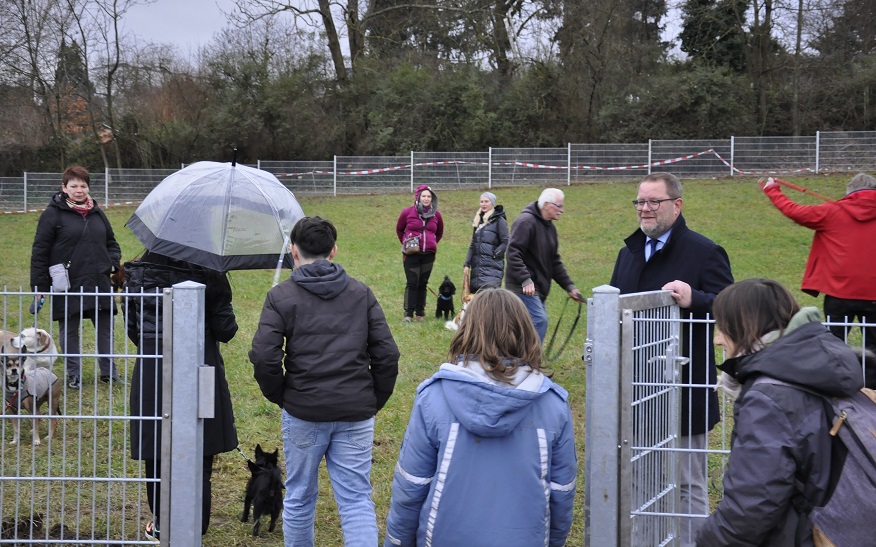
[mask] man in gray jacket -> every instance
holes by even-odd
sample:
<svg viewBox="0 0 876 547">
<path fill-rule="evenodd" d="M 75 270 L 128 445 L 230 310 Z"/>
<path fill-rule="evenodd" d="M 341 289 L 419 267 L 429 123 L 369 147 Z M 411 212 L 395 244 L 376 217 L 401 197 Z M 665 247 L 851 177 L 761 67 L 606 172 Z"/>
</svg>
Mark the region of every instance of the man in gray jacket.
<svg viewBox="0 0 876 547">
<path fill-rule="evenodd" d="M 513 224 L 507 251 L 507 266 L 505 276 L 505 288 L 515 293 L 525 304 L 540 338 L 543 342 L 546 335 L 549 321 L 544 303 L 548 296 L 552 280 L 556 282 L 568 293 L 569 297 L 579 302 L 583 302 L 583 298 L 565 269 L 558 251 L 559 246 L 557 232 L 553 222 L 558 221 L 564 210 L 564 193 L 555 187 L 543 190 L 538 200 L 527 205 Z"/>
<path fill-rule="evenodd" d="M 324 457 L 338 507 L 346 546 L 377 546 L 378 534 L 370 477 L 375 414 L 382 408 L 392 394 L 398 371 L 399 352 L 380 306 L 370 288 L 348 275 L 340 265 L 331 262 L 337 251 L 337 232 L 332 223 L 319 217 L 305 217 L 291 230 L 290 247 L 295 266 L 291 277 L 268 292 L 249 356 L 254 368 L 254 375 L 264 396 L 281 407 L 287 478 L 283 517 L 285 546 L 314 546 L 314 522 L 319 464 Z"/>
</svg>

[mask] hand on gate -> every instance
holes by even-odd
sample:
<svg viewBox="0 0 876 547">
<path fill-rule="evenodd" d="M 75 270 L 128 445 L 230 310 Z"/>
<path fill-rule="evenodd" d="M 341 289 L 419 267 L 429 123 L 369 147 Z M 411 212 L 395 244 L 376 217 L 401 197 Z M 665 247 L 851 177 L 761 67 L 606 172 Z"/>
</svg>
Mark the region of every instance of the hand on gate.
<svg viewBox="0 0 876 547">
<path fill-rule="evenodd" d="M 690 285 L 687 283 L 679 280 L 675 280 L 666 284 L 661 288 L 664 290 L 672 290 L 672 296 L 676 301 L 677 304 L 682 308 L 690 308 L 692 301 L 692 291 Z"/>
</svg>

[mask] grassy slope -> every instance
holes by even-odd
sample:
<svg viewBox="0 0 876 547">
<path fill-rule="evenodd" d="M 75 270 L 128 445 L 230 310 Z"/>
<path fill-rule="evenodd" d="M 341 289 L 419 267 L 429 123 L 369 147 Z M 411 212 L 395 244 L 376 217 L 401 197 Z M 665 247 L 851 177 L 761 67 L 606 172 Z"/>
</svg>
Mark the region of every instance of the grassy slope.
<svg viewBox="0 0 876 547">
<path fill-rule="evenodd" d="M 381 529 L 388 509 L 393 468 L 418 383 L 429 376 L 444 359 L 452 334 L 438 320 L 409 324 L 401 323 L 404 278 L 394 227 L 399 211 L 412 202 L 410 194 L 299 199 L 307 215 L 325 216 L 335 223 L 340 233 L 338 260 L 349 273 L 371 286 L 385 311 L 402 354 L 397 390 L 377 419 L 372 482 Z M 723 245 L 728 250 L 736 279 L 762 275 L 778 279 L 794 290 L 803 306 L 818 303 L 798 290 L 812 234 L 788 221 L 772 207 L 751 179 L 686 181 L 684 214 L 691 227 Z M 609 280 L 617 250 L 635 226 L 635 213 L 630 203 L 636 192 L 635 182 L 619 182 L 566 187 L 566 212 L 559 224 L 561 252 L 566 268 L 584 294 Z M 243 450 L 251 455 L 257 441 L 267 448 L 282 447 L 278 409 L 261 398 L 246 357 L 266 290 L 270 288 L 273 271 L 233 272 L 234 303 L 240 329 L 234 340 L 223 348 Z M 256 540 L 249 537 L 249 527 L 238 522 L 247 472 L 243 459 L 233 452 L 217 458 L 211 530 L 203 542 L 207 546 L 282 545 L 281 531 Z M 445 222 L 445 238 L 440 244 L 431 285 L 435 290 L 446 273 L 458 284 L 480 191 L 439 191 L 439 203 Z M 0 283 L 14 290 L 28 283 L 29 254 L 38 214 L 0 216 L 0 249 L 6 260 L 0 261 Z M 568 389 L 577 425 L 579 464 L 583 465 L 585 373 L 580 358 L 586 331 L 583 319 L 564 355 L 554 366 L 554 379 Z M 327 479 L 323 473 L 316 524 L 318 545 L 342 545 L 339 521 Z M 108 213 L 127 260 L 144 249 L 123 225 L 134 209 L 113 207 Z M 512 221 L 525 204 L 537 198 L 539 188 L 494 189 Z M 828 196 L 841 197 L 846 179 L 820 176 L 794 181 Z M 581 467 L 575 523 L 569 544 L 583 543 L 583 471 Z M 555 286 L 548 303 L 553 326 L 563 302 L 564 292 Z M 811 198 L 788 191 L 800 203 L 819 203 Z M 434 314 L 434 297 L 428 296 L 427 317 Z M 567 317 L 562 330 L 570 325 Z"/>
</svg>

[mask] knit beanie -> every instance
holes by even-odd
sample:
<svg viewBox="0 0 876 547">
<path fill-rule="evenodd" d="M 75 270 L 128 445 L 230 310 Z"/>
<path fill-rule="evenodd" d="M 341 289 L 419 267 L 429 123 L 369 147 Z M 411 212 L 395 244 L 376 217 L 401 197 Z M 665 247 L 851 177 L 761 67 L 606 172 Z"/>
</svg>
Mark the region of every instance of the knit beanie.
<svg viewBox="0 0 876 547">
<path fill-rule="evenodd" d="M 494 194 L 490 192 L 485 192 L 481 194 L 480 198 L 484 198 L 484 197 L 488 198 L 491 202 L 492 206 L 495 207 L 497 198 L 496 198 L 495 194 Z"/>
</svg>

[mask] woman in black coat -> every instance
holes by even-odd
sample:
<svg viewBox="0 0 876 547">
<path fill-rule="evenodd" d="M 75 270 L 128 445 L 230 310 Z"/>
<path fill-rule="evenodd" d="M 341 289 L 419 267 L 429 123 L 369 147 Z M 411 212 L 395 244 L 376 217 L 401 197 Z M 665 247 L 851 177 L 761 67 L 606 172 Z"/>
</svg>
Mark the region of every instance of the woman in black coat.
<svg viewBox="0 0 876 547">
<path fill-rule="evenodd" d="M 213 455 L 236 449 L 238 443 L 231 398 L 219 343 L 226 343 L 233 338 L 238 328 L 232 305 L 232 291 L 225 273 L 204 268 L 147 251 L 141 259 L 125 264 L 127 293 L 159 293 L 177 283 L 188 280 L 205 284 L 205 341 L 204 360 L 207 365 L 215 367 L 215 400 L 214 417 L 204 421 L 203 504 L 201 528 L 204 535 L 209 525 L 211 502 L 211 482 Z M 161 421 L 143 420 L 138 418 L 159 416 L 162 405 L 162 298 L 129 296 L 127 314 L 127 335 L 145 356 L 139 359 L 135 365 L 131 387 L 130 403 L 132 420 L 131 427 L 131 448 L 132 458 L 145 461 L 146 473 L 149 478 L 156 478 L 160 476 Z M 157 537 L 160 495 L 160 483 L 149 482 L 147 489 L 147 496 L 155 521 L 147 524 L 147 537 Z"/>
<path fill-rule="evenodd" d="M 31 255 L 31 286 L 37 294 L 55 292 L 51 301 L 52 319 L 59 321 L 60 350 L 67 354 L 65 361 L 68 387 L 79 390 L 81 373 L 80 318 L 89 318 L 96 329 L 96 343 L 99 354 L 100 379 L 104 382 L 116 382 L 120 379 L 114 364 L 108 356 L 112 354 L 112 329 L 113 317 L 117 311 L 112 294 L 110 274 L 118 270 L 121 252 L 108 219 L 95 201 L 89 196 L 90 174 L 82 166 L 74 165 L 64 170 L 61 191 L 54 195 L 39 218 Z M 54 285 L 49 270 L 52 265 L 63 265 L 69 280 L 69 292 L 102 292 L 100 297 L 66 295 L 67 288 Z"/>
<path fill-rule="evenodd" d="M 480 206 L 472 222 L 473 229 L 472 238 L 464 265 L 464 277 L 468 277 L 470 291 L 474 293 L 483 288 L 500 288 L 503 277 L 505 262 L 505 253 L 509 239 L 509 232 L 505 213 L 502 206 L 496 204 L 496 196 L 490 192 L 484 192 L 480 198 Z"/>
</svg>

